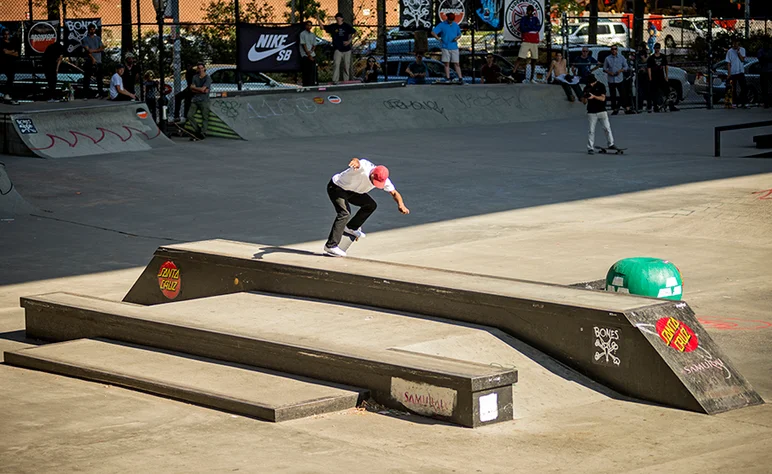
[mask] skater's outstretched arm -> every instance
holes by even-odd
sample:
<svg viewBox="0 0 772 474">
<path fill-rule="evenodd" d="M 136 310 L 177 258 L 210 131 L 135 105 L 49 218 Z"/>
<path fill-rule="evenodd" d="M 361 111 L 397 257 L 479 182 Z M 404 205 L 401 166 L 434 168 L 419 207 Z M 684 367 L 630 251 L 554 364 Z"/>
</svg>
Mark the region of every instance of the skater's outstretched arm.
<svg viewBox="0 0 772 474">
<path fill-rule="evenodd" d="M 399 211 L 403 214 L 409 214 L 410 212 L 408 208 L 404 205 L 403 199 L 401 195 L 398 191 L 395 190 L 390 192 L 391 195 L 395 202 L 397 203 Z"/>
</svg>

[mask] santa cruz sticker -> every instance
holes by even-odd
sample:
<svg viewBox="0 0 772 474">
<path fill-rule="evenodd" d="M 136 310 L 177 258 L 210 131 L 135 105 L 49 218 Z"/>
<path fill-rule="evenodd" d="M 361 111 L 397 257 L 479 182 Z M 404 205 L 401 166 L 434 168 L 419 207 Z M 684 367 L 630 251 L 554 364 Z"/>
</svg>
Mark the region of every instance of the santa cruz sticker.
<svg viewBox="0 0 772 474">
<path fill-rule="evenodd" d="M 695 350 L 698 346 L 698 339 L 694 332 L 683 322 L 674 318 L 673 317 L 659 319 L 656 324 L 656 331 L 659 336 L 668 346 L 681 352 L 690 352 Z"/>
<path fill-rule="evenodd" d="M 181 287 L 181 276 L 180 271 L 172 261 L 167 261 L 160 266 L 158 274 L 159 290 L 169 299 L 174 299 L 179 295 Z"/>
</svg>

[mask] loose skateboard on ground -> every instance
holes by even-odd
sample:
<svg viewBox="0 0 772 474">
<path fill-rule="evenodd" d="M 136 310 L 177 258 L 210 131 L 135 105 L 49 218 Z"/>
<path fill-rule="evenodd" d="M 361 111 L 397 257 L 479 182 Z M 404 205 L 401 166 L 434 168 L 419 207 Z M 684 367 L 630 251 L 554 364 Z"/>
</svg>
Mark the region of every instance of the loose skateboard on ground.
<svg viewBox="0 0 772 474">
<path fill-rule="evenodd" d="M 596 148 L 600 154 L 602 154 L 613 153 L 618 155 L 620 154 L 624 154 L 624 151 L 628 148 L 618 148 L 612 149 L 605 147 L 595 146 L 595 150 Z"/>
<path fill-rule="evenodd" d="M 186 129 L 185 129 L 184 125 L 177 122 L 170 121 L 169 124 L 173 125 L 173 126 L 176 131 L 176 135 L 180 137 L 187 136 L 193 141 L 197 141 L 201 138 Z"/>
</svg>

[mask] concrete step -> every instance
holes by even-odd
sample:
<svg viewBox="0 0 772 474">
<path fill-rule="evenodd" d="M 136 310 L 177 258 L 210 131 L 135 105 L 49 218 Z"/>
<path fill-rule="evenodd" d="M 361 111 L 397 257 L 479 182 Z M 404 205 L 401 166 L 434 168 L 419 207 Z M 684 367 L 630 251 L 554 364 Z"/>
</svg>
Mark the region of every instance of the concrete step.
<svg viewBox="0 0 772 474">
<path fill-rule="evenodd" d="M 228 412 L 275 422 L 280 422 L 353 408 L 368 395 L 367 390 L 236 364 L 104 339 L 81 339 L 66 342 L 34 347 L 5 353 L 5 362 L 10 365 L 126 387 Z"/>
<path fill-rule="evenodd" d="M 368 389 L 375 400 L 385 405 L 471 427 L 513 420 L 512 386 L 517 380 L 517 370 L 426 355 L 341 344 L 334 337 L 323 341 L 265 330 L 259 323 L 262 312 L 294 310 L 257 304 L 250 305 L 250 311 L 238 311 L 225 302 L 207 310 L 186 306 L 164 305 L 149 307 L 65 293 L 53 293 L 21 299 L 25 314 L 27 335 L 34 338 L 57 341 L 100 337 L 269 369 Z"/>
</svg>

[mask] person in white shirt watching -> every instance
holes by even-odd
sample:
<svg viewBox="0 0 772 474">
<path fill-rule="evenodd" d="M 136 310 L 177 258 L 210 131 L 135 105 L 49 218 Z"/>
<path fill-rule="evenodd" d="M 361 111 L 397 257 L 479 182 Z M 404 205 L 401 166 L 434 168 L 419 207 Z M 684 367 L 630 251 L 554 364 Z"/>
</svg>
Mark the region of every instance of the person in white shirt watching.
<svg viewBox="0 0 772 474">
<path fill-rule="evenodd" d="M 348 169 L 333 176 L 327 186 L 327 192 L 337 214 L 327 241 L 324 247 L 324 251 L 327 255 L 346 257 L 346 252 L 338 247 L 345 231 L 362 239 L 366 235 L 360 228 L 376 209 L 377 203 L 367 193 L 375 188 L 381 189 L 389 193 L 397 204 L 399 211 L 403 214 L 409 214 L 409 209 L 405 206 L 401 195 L 395 188 L 389 177 L 389 170 L 383 165 L 376 165 L 365 159 L 354 158 L 350 161 Z M 356 214 L 351 218 L 350 203 L 360 208 Z"/>
<path fill-rule="evenodd" d="M 135 100 L 136 96 L 132 93 L 126 90 L 123 85 L 122 75 L 123 75 L 125 68 L 123 64 L 117 64 L 115 72 L 110 81 L 109 94 L 109 99 L 113 101 L 128 101 Z"/>
<path fill-rule="evenodd" d="M 727 85 L 731 80 L 733 84 L 733 101 L 732 108 L 737 108 L 738 104 L 743 108 L 748 108 L 747 103 L 747 88 L 745 75 L 744 64 L 746 57 L 746 52 L 744 48 L 740 46 L 740 40 L 734 39 L 732 46 L 727 52 L 726 59 L 728 67 L 728 72 Z"/>
</svg>

